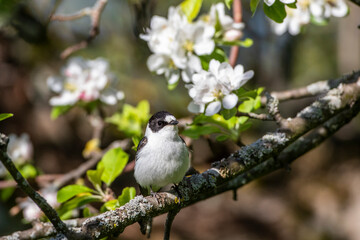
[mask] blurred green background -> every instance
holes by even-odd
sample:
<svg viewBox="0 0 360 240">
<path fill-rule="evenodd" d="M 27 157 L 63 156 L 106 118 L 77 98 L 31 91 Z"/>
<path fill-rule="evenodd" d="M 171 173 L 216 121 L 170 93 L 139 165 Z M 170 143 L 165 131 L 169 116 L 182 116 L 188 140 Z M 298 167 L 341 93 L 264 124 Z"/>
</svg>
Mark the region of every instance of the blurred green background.
<svg viewBox="0 0 360 240">
<path fill-rule="evenodd" d="M 252 183 L 238 190 L 238 201 L 232 201 L 232 193 L 226 193 L 182 210 L 175 220 L 172 230 L 172 239 L 245 239 L 249 240 L 266 239 L 312 239 L 316 240 L 341 239 L 360 240 L 360 120 L 359 116 L 333 137 L 316 149 L 297 160 L 291 167 L 291 171 L 279 171 Z M 61 68 L 66 62 L 58 57 L 63 49 L 87 38 L 91 23 L 88 17 L 68 22 L 48 22 L 48 17 L 57 3 L 56 13 L 67 14 L 92 5 L 95 1 L 85 0 L 69 1 L 30 0 L 26 1 L 0 0 L 0 112 L 12 112 L 14 117 L 0 123 L 0 132 L 7 134 L 28 132 L 35 148 L 34 164 L 45 174 L 65 173 L 85 161 L 81 154 L 85 144 L 91 137 L 91 128 L 86 118 L 85 112 L 79 109 L 73 109 L 66 115 L 51 121 L 48 100 L 52 95 L 45 84 L 49 75 L 58 75 Z M 349 1 L 350 15 L 343 19 L 332 19 L 328 25 L 323 27 L 311 25 L 307 26 L 303 34 L 293 37 L 287 34 L 279 37 L 272 34 L 267 20 L 260 8 L 253 18 L 249 9 L 249 1 L 243 1 L 245 29 L 244 35 L 255 40 L 251 48 L 241 48 L 238 60 L 247 70 L 253 69 L 256 75 L 249 83 L 249 87 L 265 87 L 267 91 L 288 89 L 307 85 L 316 81 L 337 77 L 360 68 L 360 32 L 357 27 L 360 22 L 360 9 Z M 125 92 L 125 102 L 134 105 L 144 98 L 151 103 L 151 113 L 166 109 L 178 118 L 189 116 L 187 105 L 191 100 L 182 82 L 174 91 L 168 91 L 165 78 L 150 73 L 145 64 L 150 52 L 145 42 L 136 37 L 139 30 L 147 27 L 142 24 L 150 19 L 136 17 L 135 0 L 109 0 L 101 18 L 100 35 L 85 49 L 72 55 L 91 59 L 101 57 L 110 61 L 111 69 L 119 79 L 121 89 Z M 207 169 L 212 161 L 218 160 L 237 148 L 228 142 L 216 149 L 206 138 L 193 142 L 194 166 L 201 171 Z M 25 196 L 17 190 L 15 194 L 8 202 L 0 202 L 0 236 L 31 226 L 21 224 L 21 215 L 9 216 L 9 209 L 15 204 L 16 198 Z M 254 126 L 243 135 L 243 142 L 249 144 L 266 132 L 274 130 L 277 126 L 272 123 L 254 122 Z M 314 99 L 305 99 L 281 104 L 280 109 L 283 115 L 291 117 Z M 166 16 L 169 5 L 178 5 L 180 1 L 152 0 L 153 13 Z M 121 176 L 116 182 L 115 191 L 120 191 L 123 186 L 136 185 L 131 172 Z M 162 239 L 165 216 L 155 218 L 152 239 Z M 120 239 L 143 239 L 136 224 L 126 228 Z M 104 146 L 121 136 L 114 127 L 107 126 L 104 133 Z M 205 1 L 202 11 L 206 12 L 214 1 Z M 107 109 L 110 114 L 121 106 L 117 106 Z"/>
</svg>

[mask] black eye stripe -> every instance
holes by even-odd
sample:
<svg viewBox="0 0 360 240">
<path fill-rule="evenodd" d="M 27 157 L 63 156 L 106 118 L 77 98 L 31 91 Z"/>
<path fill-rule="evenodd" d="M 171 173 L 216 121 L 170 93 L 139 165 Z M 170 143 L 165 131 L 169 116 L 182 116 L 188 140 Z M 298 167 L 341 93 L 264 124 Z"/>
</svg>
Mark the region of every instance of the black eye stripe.
<svg viewBox="0 0 360 240">
<path fill-rule="evenodd" d="M 167 125 L 171 124 L 166 121 L 165 120 L 167 116 L 171 116 L 173 115 L 166 111 L 160 111 L 155 114 L 150 118 L 148 124 L 149 124 L 149 128 L 153 131 L 151 132 L 157 132 Z"/>
<path fill-rule="evenodd" d="M 167 122 L 163 121 L 158 121 L 158 125 L 160 126 L 164 126 L 167 125 Z"/>
</svg>

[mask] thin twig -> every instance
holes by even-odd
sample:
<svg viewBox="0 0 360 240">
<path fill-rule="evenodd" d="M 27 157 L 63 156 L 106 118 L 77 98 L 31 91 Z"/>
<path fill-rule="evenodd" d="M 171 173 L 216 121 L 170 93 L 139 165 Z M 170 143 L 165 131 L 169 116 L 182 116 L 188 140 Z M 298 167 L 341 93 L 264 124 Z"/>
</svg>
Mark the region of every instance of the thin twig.
<svg viewBox="0 0 360 240">
<path fill-rule="evenodd" d="M 87 47 L 90 43 L 99 33 L 99 27 L 101 15 L 108 1 L 109 0 L 97 0 L 93 7 L 91 8 L 88 7 L 81 10 L 75 13 L 67 15 L 53 15 L 50 19 L 54 21 L 69 21 L 73 20 L 78 19 L 85 16 L 90 16 L 91 22 L 91 27 L 88 38 L 74 45 L 70 46 L 63 51 L 60 56 L 63 60 L 69 56 L 73 53 L 77 51 Z"/>
<path fill-rule="evenodd" d="M 237 23 L 241 23 L 242 21 L 242 11 L 241 0 L 234 0 L 233 3 L 233 14 L 234 22 Z M 232 46 L 230 51 L 229 62 L 232 67 L 234 67 L 237 61 L 239 50 L 239 46 Z"/>
<path fill-rule="evenodd" d="M 269 113 L 272 118 L 273 119 L 274 119 L 279 126 L 283 126 L 284 119 L 283 118 L 280 113 L 278 106 L 279 104 L 279 100 L 275 97 L 271 95 L 268 93 L 266 93 L 267 101 L 267 106 L 266 104 Z"/>
<path fill-rule="evenodd" d="M 237 112 L 236 115 L 238 117 L 243 117 L 241 116 L 248 117 L 254 119 L 266 121 L 274 121 L 274 117 L 268 114 L 258 114 L 250 112 L 246 113 L 242 112 Z"/>
<path fill-rule="evenodd" d="M 91 15 L 92 11 L 92 8 L 88 7 L 83 9 L 82 9 L 77 12 L 67 15 L 54 15 L 50 17 L 51 21 L 70 21 L 78 19 L 88 15 Z"/>
<path fill-rule="evenodd" d="M 19 186 L 36 204 L 44 213 L 48 218 L 55 228 L 59 233 L 63 233 L 65 236 L 69 236 L 70 232 L 64 222 L 62 222 L 55 210 L 50 206 L 44 198 L 31 187 L 27 181 L 18 170 L 10 158 L 7 153 L 7 148 L 9 140 L 6 135 L 0 133 L 0 159 L 1 161 L 10 173 Z"/>
</svg>

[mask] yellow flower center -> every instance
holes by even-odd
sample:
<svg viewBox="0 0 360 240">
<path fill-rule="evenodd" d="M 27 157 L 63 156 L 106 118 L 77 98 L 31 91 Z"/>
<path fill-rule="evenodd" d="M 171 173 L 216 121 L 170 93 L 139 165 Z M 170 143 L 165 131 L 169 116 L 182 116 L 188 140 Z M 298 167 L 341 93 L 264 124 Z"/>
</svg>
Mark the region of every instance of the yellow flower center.
<svg viewBox="0 0 360 240">
<path fill-rule="evenodd" d="M 72 92 L 76 90 L 77 89 L 76 85 L 72 84 L 67 82 L 66 84 L 65 82 L 64 88 L 69 91 L 73 91 Z"/>
<path fill-rule="evenodd" d="M 187 39 L 183 47 L 189 52 L 193 52 L 194 48 L 193 50 L 194 46 L 194 43 L 188 40 Z"/>
<path fill-rule="evenodd" d="M 213 92 L 213 96 L 217 99 L 221 99 L 223 96 L 222 92 L 220 91 L 222 90 L 216 90 Z"/>
</svg>

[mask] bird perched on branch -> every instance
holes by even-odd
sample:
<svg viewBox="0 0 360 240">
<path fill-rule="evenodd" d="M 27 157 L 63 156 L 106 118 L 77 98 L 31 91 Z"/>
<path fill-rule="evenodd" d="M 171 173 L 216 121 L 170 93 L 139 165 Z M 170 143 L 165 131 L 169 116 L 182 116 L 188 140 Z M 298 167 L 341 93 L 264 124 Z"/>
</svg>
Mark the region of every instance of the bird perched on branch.
<svg viewBox="0 0 360 240">
<path fill-rule="evenodd" d="M 149 119 L 144 138 L 139 143 L 137 149 L 134 176 L 137 182 L 140 186 L 141 193 L 145 196 L 152 194 L 169 184 L 177 184 L 182 180 L 190 166 L 189 153 L 188 149 L 184 141 L 178 134 L 178 121 L 173 115 L 166 111 L 161 111 L 156 113 Z M 145 233 L 142 223 L 142 228 L 143 235 Z"/>
</svg>

